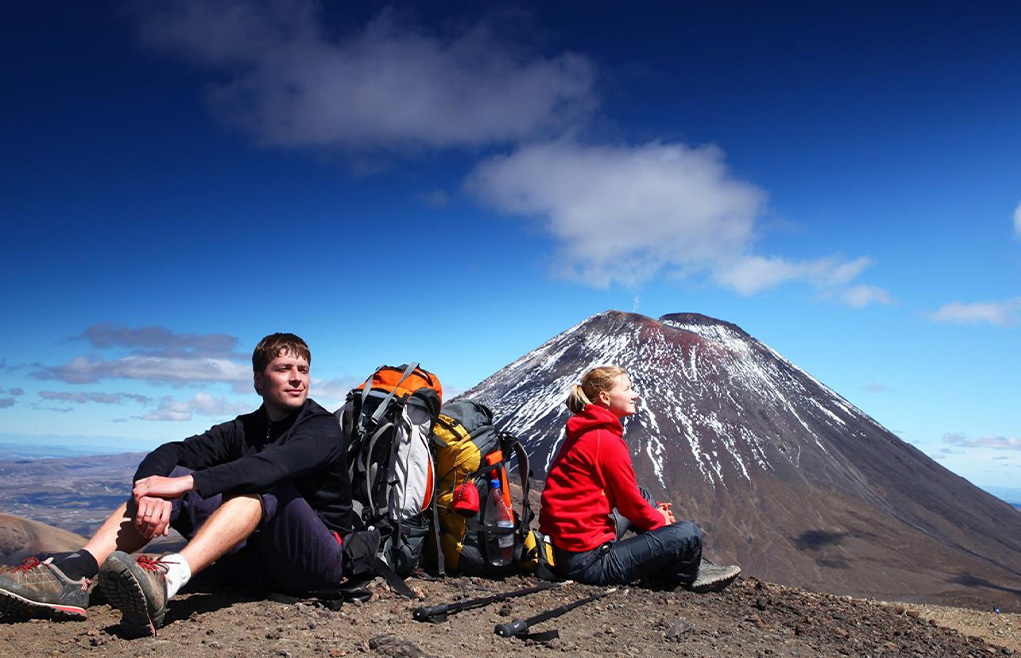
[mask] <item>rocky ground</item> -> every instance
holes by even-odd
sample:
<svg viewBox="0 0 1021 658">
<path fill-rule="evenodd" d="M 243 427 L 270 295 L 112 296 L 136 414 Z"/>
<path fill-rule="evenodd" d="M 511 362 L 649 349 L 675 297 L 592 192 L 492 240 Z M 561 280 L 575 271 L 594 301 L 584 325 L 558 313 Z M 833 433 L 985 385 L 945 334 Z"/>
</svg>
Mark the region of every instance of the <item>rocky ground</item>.
<svg viewBox="0 0 1021 658">
<path fill-rule="evenodd" d="M 602 590 L 572 584 L 451 616 L 444 624 L 414 622 L 411 611 L 422 605 L 488 595 L 534 585 L 535 581 L 519 578 L 497 581 L 472 578 L 412 579 L 408 581 L 424 599 L 413 601 L 402 598 L 377 579 L 371 586 L 375 595 L 366 603 L 347 603 L 336 612 L 311 602 L 285 604 L 204 587 L 173 600 L 167 623 L 156 638 L 126 639 L 119 634 L 119 614 L 104 604 L 94 605 L 85 621 L 55 623 L 45 620 L 0 620 L 0 654 L 7 656 L 94 655 L 190 658 L 200 656 L 325 656 L 456 657 L 513 652 L 537 656 L 714 656 L 920 656 L 1008 656 L 1021 654 L 1021 615 L 1001 615 L 927 606 L 888 604 L 813 593 L 743 578 L 721 594 L 657 591 L 637 587 L 623 588 L 557 619 L 538 624 L 533 630 L 559 629 L 560 638 L 544 643 L 495 636 L 494 625 L 529 616 Z"/>
</svg>

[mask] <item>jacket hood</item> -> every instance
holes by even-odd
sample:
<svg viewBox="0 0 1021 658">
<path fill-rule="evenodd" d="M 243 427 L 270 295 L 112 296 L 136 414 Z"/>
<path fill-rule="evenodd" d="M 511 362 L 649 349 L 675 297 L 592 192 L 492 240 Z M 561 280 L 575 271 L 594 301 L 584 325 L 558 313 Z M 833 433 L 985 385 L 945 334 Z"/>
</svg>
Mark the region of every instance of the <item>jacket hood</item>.
<svg viewBox="0 0 1021 658">
<path fill-rule="evenodd" d="M 620 419 L 606 408 L 593 404 L 589 404 L 579 413 L 567 420 L 567 433 L 569 437 L 574 437 L 586 432 L 598 429 L 604 429 L 612 432 L 618 436 L 623 436 L 623 427 Z"/>
</svg>

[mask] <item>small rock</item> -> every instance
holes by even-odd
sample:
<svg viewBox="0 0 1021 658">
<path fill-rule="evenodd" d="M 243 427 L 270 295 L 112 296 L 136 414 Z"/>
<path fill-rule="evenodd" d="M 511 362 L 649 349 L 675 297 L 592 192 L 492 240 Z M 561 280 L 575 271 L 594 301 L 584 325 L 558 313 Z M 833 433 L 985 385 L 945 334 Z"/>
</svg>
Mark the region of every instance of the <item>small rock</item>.
<svg viewBox="0 0 1021 658">
<path fill-rule="evenodd" d="M 681 636 L 691 631 L 693 627 L 684 618 L 676 620 L 667 633 L 667 638 L 671 640 L 676 640 Z"/>
<path fill-rule="evenodd" d="M 368 642 L 368 648 L 375 651 L 378 655 L 385 656 L 392 658 L 425 658 L 426 654 L 414 643 L 406 638 L 402 638 L 392 635 L 385 634 L 372 637 Z"/>
</svg>

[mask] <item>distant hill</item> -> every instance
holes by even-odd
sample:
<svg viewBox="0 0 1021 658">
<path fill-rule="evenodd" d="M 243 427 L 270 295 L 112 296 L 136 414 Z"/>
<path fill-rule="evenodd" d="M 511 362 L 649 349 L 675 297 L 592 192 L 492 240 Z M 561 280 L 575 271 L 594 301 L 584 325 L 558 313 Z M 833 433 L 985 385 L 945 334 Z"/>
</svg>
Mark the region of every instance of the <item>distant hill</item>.
<svg viewBox="0 0 1021 658">
<path fill-rule="evenodd" d="M 8 514 L 0 514 L 0 564 L 12 565 L 18 564 L 27 557 L 75 551 L 85 543 L 84 538 L 76 534 L 28 519 Z"/>
</svg>

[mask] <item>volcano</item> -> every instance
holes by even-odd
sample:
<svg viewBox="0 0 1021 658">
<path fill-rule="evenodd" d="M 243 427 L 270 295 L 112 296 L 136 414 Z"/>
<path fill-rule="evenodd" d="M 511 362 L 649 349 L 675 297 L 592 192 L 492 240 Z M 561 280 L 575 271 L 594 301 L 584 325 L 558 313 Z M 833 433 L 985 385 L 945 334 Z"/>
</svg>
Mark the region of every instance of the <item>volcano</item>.
<svg viewBox="0 0 1021 658">
<path fill-rule="evenodd" d="M 703 530 L 707 555 L 719 561 L 737 561 L 750 576 L 829 593 L 980 607 L 995 605 L 1017 612 L 1021 605 L 1021 513 L 954 474 L 891 433 L 852 404 L 734 324 L 691 313 L 666 315 L 657 320 L 636 314 L 608 310 L 568 329 L 481 382 L 463 395 L 491 406 L 501 428 L 518 436 L 528 450 L 533 474 L 542 479 L 561 442 L 569 413 L 563 403 L 570 388 L 591 367 L 612 363 L 626 369 L 641 396 L 636 414 L 625 420 L 625 436 L 639 481 L 660 500 L 671 500 L 678 519 L 693 518 Z"/>
</svg>

